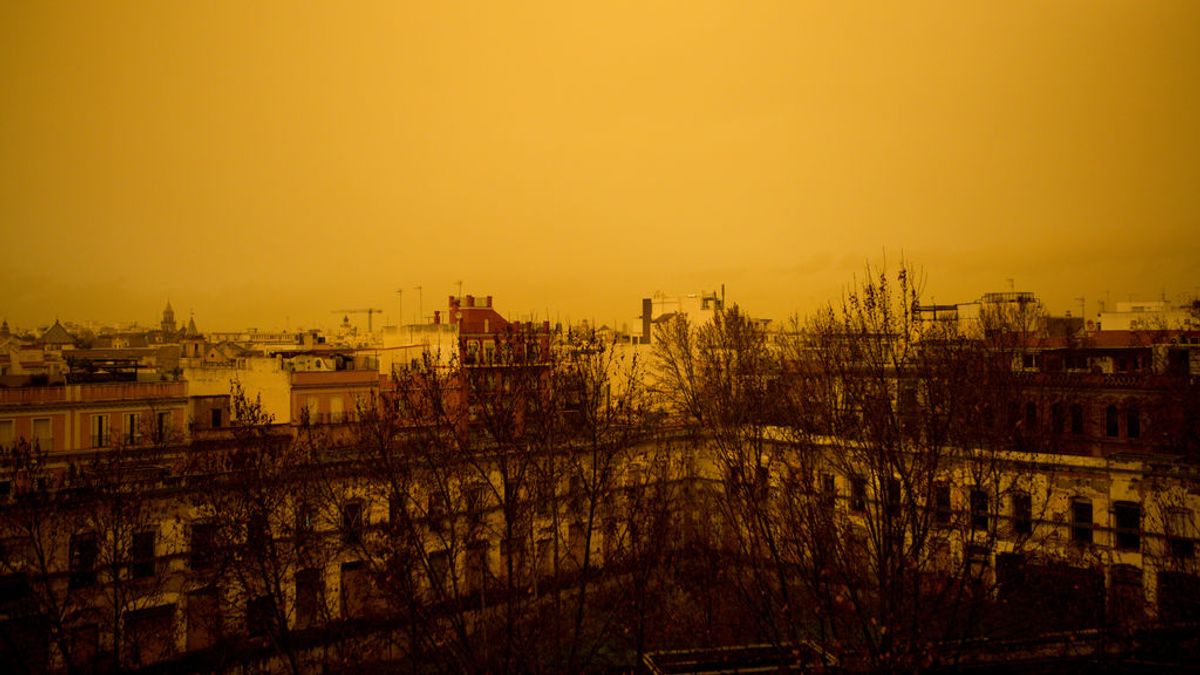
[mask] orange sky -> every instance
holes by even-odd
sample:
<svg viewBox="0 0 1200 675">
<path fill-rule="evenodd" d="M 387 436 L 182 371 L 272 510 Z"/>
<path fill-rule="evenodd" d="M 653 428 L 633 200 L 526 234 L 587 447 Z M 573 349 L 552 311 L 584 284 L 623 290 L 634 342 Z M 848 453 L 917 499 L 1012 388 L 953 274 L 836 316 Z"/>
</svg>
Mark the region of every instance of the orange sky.
<svg viewBox="0 0 1200 675">
<path fill-rule="evenodd" d="M 27 327 L 61 318 L 154 321 L 168 296 L 183 317 L 192 309 L 201 329 L 314 325 L 336 319 L 329 309 L 374 306 L 397 318 L 402 287 L 405 315 L 414 315 L 421 284 L 426 315 L 464 280 L 464 292 L 495 295 L 499 311 L 635 323 L 641 297 L 657 290 L 684 293 L 720 286 L 756 314 L 781 318 L 832 298 L 869 259 L 905 257 L 923 266 L 937 302 L 968 300 L 1015 280 L 1059 312 L 1102 297 L 1182 297 L 1200 288 L 1200 2 L 799 2 L 642 2 L 120 3 L 0 3 L 0 230 L 7 255 L 0 277 L 0 315 Z"/>
</svg>

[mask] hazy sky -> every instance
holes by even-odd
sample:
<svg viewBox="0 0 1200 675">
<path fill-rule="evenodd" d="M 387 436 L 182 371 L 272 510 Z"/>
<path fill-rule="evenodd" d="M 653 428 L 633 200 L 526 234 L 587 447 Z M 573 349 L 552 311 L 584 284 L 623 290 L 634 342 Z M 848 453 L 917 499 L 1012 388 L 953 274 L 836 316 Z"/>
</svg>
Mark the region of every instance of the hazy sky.
<svg viewBox="0 0 1200 675">
<path fill-rule="evenodd" d="M 154 321 L 168 297 L 184 320 L 191 309 L 201 329 L 311 325 L 334 320 L 333 308 L 379 307 L 391 316 L 416 314 L 419 284 L 426 315 L 456 290 L 495 297 L 499 311 L 634 323 L 642 297 L 658 290 L 678 294 L 719 287 L 756 314 L 781 318 L 834 297 L 868 259 L 907 257 L 924 268 L 934 300 L 961 301 L 1014 284 L 1043 296 L 1052 310 L 1079 309 L 1074 297 L 1123 299 L 1194 294 L 1200 285 L 1200 1 L 850 2 L 389 2 L 378 3 L 156 2 L 0 2 L 0 225 L 5 263 L 0 273 L 0 316 L 27 327 L 61 318 Z"/>
</svg>

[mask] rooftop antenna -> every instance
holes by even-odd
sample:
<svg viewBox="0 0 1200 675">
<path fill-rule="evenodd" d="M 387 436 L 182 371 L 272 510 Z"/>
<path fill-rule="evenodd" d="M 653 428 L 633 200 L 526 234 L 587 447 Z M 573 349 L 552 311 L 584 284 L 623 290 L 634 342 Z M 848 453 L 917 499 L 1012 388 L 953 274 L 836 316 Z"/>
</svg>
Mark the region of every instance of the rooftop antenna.
<svg viewBox="0 0 1200 675">
<path fill-rule="evenodd" d="M 414 288 L 418 291 L 419 303 L 419 311 L 416 323 L 421 323 L 423 320 L 423 286 L 419 285 Z"/>
<path fill-rule="evenodd" d="M 456 281 L 457 287 L 457 297 L 460 298 L 462 297 L 462 286 L 463 282 L 461 279 Z"/>
<path fill-rule="evenodd" d="M 403 288 L 397 290 L 396 292 L 399 296 L 399 311 L 400 321 L 403 322 Z"/>
<path fill-rule="evenodd" d="M 1086 298 L 1081 296 L 1074 299 L 1080 304 L 1080 315 L 1086 320 Z"/>
</svg>

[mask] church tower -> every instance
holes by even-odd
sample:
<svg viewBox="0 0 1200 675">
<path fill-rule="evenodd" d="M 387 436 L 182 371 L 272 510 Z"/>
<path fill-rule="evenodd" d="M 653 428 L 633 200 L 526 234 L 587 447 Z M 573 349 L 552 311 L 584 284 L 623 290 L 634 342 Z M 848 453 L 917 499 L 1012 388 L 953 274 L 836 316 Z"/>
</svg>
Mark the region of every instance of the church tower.
<svg viewBox="0 0 1200 675">
<path fill-rule="evenodd" d="M 175 333 L 177 329 L 173 310 L 169 301 L 168 302 L 163 312 L 161 324 L 161 330 L 165 333 Z"/>
</svg>

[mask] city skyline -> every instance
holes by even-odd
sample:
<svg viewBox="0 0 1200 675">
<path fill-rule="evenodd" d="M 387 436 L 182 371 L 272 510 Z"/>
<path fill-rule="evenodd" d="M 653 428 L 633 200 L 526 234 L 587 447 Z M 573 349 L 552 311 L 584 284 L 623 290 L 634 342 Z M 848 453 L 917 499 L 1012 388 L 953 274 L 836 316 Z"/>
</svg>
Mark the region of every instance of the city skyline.
<svg viewBox="0 0 1200 675">
<path fill-rule="evenodd" d="M 359 5 L 353 11 L 295 6 L 11 5 L 0 9 L 0 80 L 0 223 L 12 257 L 0 273 L 1 315 L 17 325 L 36 326 L 61 318 L 152 321 L 168 299 L 212 329 L 314 325 L 342 307 L 377 307 L 408 315 L 422 285 L 427 309 L 457 288 L 503 298 L 505 312 L 632 322 L 639 298 L 660 290 L 674 295 L 725 286 L 742 305 L 777 320 L 833 300 L 867 261 L 908 259 L 926 271 L 932 300 L 959 303 L 1009 286 L 1038 293 L 1052 312 L 1077 311 L 1080 296 L 1093 314 L 1101 297 L 1181 300 L 1197 294 L 1199 156 L 1200 6 L 1185 2 L 964 6 L 929 3 L 843 7 L 787 3 L 740 6 L 702 3 L 589 7 L 534 3 L 489 7 Z"/>
</svg>

